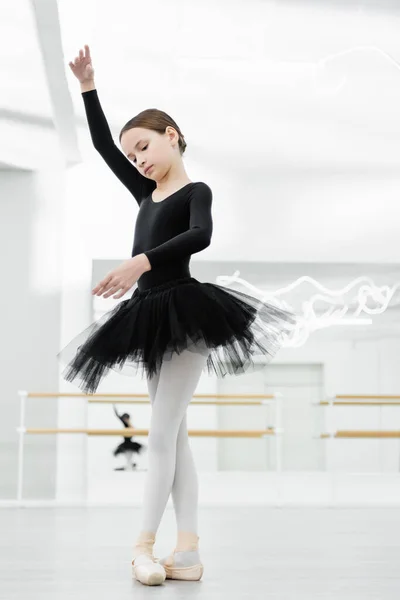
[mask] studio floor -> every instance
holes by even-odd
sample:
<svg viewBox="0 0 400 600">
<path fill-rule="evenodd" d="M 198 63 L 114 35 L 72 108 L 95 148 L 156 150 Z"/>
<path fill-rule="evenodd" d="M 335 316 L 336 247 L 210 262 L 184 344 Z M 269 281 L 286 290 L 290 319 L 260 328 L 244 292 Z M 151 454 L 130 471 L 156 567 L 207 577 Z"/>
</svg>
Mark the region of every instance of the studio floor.
<svg viewBox="0 0 400 600">
<path fill-rule="evenodd" d="M 400 595 L 400 508 L 276 508 L 252 507 L 235 507 L 201 508 L 199 514 L 200 550 L 205 574 L 200 582 L 165 581 L 162 586 L 147 587 L 132 579 L 130 564 L 132 543 L 139 529 L 141 508 L 4 508 L 0 510 L 0 600 L 66 600 L 119 599 L 158 597 L 165 599 L 265 599 L 312 600 L 321 598 L 339 600 L 396 600 Z M 157 537 L 154 556 L 161 557 L 173 549 L 175 541 L 175 520 L 173 510 L 167 507 Z"/>
</svg>

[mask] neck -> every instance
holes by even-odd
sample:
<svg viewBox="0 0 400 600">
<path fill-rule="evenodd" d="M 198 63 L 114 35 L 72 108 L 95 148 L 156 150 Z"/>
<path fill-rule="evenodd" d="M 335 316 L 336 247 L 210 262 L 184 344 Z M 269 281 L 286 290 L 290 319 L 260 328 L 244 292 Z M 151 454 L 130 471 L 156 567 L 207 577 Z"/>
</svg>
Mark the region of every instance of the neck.
<svg viewBox="0 0 400 600">
<path fill-rule="evenodd" d="M 182 165 L 176 167 L 172 167 L 161 180 L 156 181 L 157 189 L 161 191 L 168 190 L 177 186 L 180 186 L 190 182 L 190 180 L 182 163 Z"/>
</svg>

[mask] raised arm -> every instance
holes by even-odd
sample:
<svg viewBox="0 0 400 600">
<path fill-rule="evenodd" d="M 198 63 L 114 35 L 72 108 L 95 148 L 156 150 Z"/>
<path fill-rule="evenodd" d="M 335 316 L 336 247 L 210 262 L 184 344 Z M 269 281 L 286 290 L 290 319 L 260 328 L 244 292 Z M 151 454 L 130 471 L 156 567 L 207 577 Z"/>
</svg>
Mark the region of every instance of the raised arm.
<svg viewBox="0 0 400 600">
<path fill-rule="evenodd" d="M 125 426 L 126 426 L 123 420 L 119 414 L 118 413 L 116 408 L 114 404 L 113 403 L 113 407 L 115 414 L 118 418 L 124 425 Z"/>
<path fill-rule="evenodd" d="M 155 185 L 153 181 L 144 177 L 117 146 L 114 141 L 106 118 L 101 106 L 94 80 L 94 72 L 89 47 L 85 44 L 85 53 L 81 49 L 73 64 L 69 63 L 71 69 L 80 82 L 82 96 L 91 137 L 94 147 L 117 177 L 132 194 L 139 205 L 144 197 L 153 191 Z"/>
<path fill-rule="evenodd" d="M 212 192 L 209 186 L 202 182 L 198 182 L 191 190 L 189 200 L 189 229 L 158 246 L 148 251 L 143 252 L 148 258 L 152 268 L 201 251 L 210 245 L 213 227 L 211 210 L 212 204 Z"/>
</svg>

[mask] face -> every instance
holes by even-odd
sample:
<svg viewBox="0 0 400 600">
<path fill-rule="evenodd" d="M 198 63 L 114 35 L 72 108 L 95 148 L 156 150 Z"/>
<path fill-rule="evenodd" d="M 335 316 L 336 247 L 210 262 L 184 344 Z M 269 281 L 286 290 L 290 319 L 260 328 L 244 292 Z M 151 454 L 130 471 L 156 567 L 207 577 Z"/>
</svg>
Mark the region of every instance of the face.
<svg viewBox="0 0 400 600">
<path fill-rule="evenodd" d="M 179 137 L 175 129 L 171 127 L 167 127 L 164 134 L 159 134 L 158 132 L 143 128 L 134 128 L 124 132 L 121 138 L 121 146 L 125 154 L 143 176 L 150 179 L 161 180 L 170 169 L 172 164 L 180 157 L 179 147 L 178 143 Z M 151 166 L 153 167 L 146 174 L 146 169 Z"/>
</svg>

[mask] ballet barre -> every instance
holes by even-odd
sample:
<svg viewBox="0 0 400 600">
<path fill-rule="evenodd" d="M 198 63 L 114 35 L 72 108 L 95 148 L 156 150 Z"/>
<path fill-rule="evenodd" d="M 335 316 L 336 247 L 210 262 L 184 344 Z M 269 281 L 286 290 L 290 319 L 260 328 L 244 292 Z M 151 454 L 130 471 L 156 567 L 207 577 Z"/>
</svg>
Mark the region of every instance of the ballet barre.
<svg viewBox="0 0 400 600">
<path fill-rule="evenodd" d="M 64 398 L 68 397 L 77 398 L 87 398 L 88 403 L 115 403 L 117 398 L 119 404 L 148 404 L 151 400 L 137 400 L 140 398 L 150 398 L 147 393 L 118 394 L 106 393 L 102 394 L 66 393 L 46 393 L 26 392 L 26 397 L 33 398 Z M 267 401 L 276 399 L 277 394 L 194 394 L 192 398 L 235 398 L 244 400 L 242 401 L 223 400 L 221 401 L 195 401 L 191 400 L 190 404 L 231 405 L 259 405 L 266 404 Z M 244 401 L 245 397 L 255 399 L 250 401 Z"/>
<path fill-rule="evenodd" d="M 331 398 L 342 399 L 351 399 L 355 400 L 360 399 L 375 399 L 380 400 L 378 399 L 391 400 L 400 400 L 400 396 L 398 395 L 354 395 L 338 394 L 334 396 Z"/>
<path fill-rule="evenodd" d="M 72 428 L 25 428 L 23 433 L 28 434 L 57 434 L 61 433 L 74 434 L 84 434 L 96 436 L 101 436 L 116 435 L 126 437 L 140 437 L 149 435 L 149 429 L 124 428 L 123 430 L 119 429 L 94 429 Z M 261 438 L 267 435 L 275 435 L 275 428 L 269 428 L 261 430 L 188 430 L 188 435 L 192 437 L 250 437 Z"/>
<path fill-rule="evenodd" d="M 336 430 L 334 425 L 335 423 L 335 417 L 334 408 L 338 406 L 343 407 L 377 407 L 379 408 L 392 406 L 396 407 L 400 406 L 400 396 L 388 394 L 337 394 L 329 396 L 327 400 L 313 403 L 314 406 L 320 406 L 327 407 L 330 412 L 330 431 L 322 433 L 316 437 L 322 439 L 326 439 L 332 442 L 336 439 L 374 439 L 378 440 L 391 439 L 400 439 L 400 430 L 386 430 L 382 429 L 376 430 Z M 382 470 L 382 452 L 380 444 L 378 449 L 380 465 Z M 379 422 L 382 427 L 382 412 L 380 409 L 379 414 Z"/>
<path fill-rule="evenodd" d="M 400 406 L 400 395 L 354 395 L 338 394 L 333 396 L 332 396 L 327 400 L 322 401 L 316 404 L 323 406 L 396 406 Z"/>
<path fill-rule="evenodd" d="M 340 430 L 333 433 L 324 433 L 319 436 L 321 439 L 328 438 L 365 438 L 400 438 L 400 430 Z"/>
<path fill-rule="evenodd" d="M 26 401 L 29 397 L 33 399 L 46 398 L 79 398 L 86 399 L 86 405 L 94 403 L 101 404 L 117 403 L 122 404 L 146 404 L 151 406 L 148 393 L 102 393 L 90 394 L 75 392 L 29 392 L 24 389 L 18 392 L 20 407 L 20 422 L 17 431 L 19 436 L 18 463 L 17 501 L 22 502 L 24 457 L 24 435 L 36 435 L 81 434 L 89 436 L 108 436 L 118 435 L 119 437 L 148 436 L 150 430 L 133 428 L 117 429 L 56 428 L 28 428 L 25 424 Z M 193 394 L 193 398 L 201 398 L 205 400 L 191 400 L 188 407 L 192 405 L 217 406 L 261 406 L 269 404 L 271 400 L 275 402 L 275 427 L 253 430 L 201 430 L 193 429 L 188 431 L 189 437 L 244 438 L 260 438 L 275 437 L 276 453 L 276 471 L 281 472 L 281 435 L 284 430 L 280 427 L 281 421 L 281 393 L 267 394 Z"/>
<path fill-rule="evenodd" d="M 228 406 L 260 406 L 268 403 L 265 401 L 207 401 L 199 401 L 193 400 L 189 403 L 192 405 L 200 405 L 205 406 L 205 405 Z M 144 400 L 118 400 L 118 404 L 150 404 L 150 401 Z M 114 403 L 116 400 L 93 400 L 89 399 L 87 403 L 107 404 Z"/>
<path fill-rule="evenodd" d="M 395 406 L 400 406 L 400 401 L 366 401 L 368 402 L 362 401 L 343 401 L 337 400 L 339 401 L 328 402 L 330 401 L 322 401 L 315 404 L 322 406 L 329 406 L 333 405 L 338 406 Z"/>
</svg>

